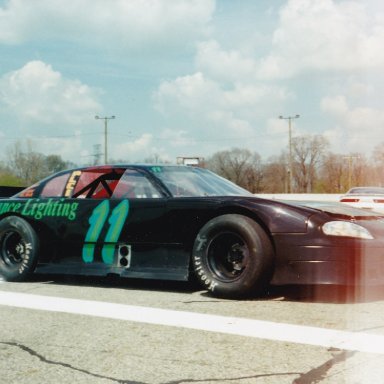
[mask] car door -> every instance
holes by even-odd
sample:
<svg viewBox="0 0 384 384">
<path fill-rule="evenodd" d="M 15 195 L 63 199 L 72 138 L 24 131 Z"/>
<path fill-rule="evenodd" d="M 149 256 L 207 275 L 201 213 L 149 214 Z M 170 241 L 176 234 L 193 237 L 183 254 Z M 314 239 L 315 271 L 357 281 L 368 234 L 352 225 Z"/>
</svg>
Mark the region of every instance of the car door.
<svg viewBox="0 0 384 384">
<path fill-rule="evenodd" d="M 55 227 L 55 234 L 58 240 L 58 250 L 51 262 L 51 267 L 55 265 L 69 273 L 79 273 L 100 274 L 115 273 L 120 275 L 161 278 L 170 278 L 174 274 L 185 275 L 188 268 L 188 259 L 180 260 L 170 255 L 172 251 L 169 223 L 165 220 L 167 199 L 145 175 L 137 169 L 107 168 L 93 168 L 75 172 L 68 180 L 68 185 L 63 192 L 71 195 L 65 199 L 65 204 L 74 209 L 72 221 L 58 218 Z"/>
</svg>

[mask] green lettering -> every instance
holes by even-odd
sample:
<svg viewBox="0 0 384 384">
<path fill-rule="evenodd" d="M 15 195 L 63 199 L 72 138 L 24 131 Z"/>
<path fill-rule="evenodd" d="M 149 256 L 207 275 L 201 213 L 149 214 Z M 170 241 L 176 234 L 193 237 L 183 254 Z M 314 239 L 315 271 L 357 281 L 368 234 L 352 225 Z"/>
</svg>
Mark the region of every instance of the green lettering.
<svg viewBox="0 0 384 384">
<path fill-rule="evenodd" d="M 44 217 L 65 217 L 69 220 L 75 220 L 79 203 L 72 203 L 65 202 L 65 199 L 61 199 L 57 201 L 50 199 L 46 201 L 43 201 L 39 199 L 30 199 L 25 202 L 25 204 L 16 202 L 6 203 L 0 203 L 0 213 L 11 212 L 20 212 L 22 215 L 32 217 L 38 220 L 42 219 Z"/>
<path fill-rule="evenodd" d="M 46 203 L 38 203 L 40 204 L 36 204 L 36 208 L 37 208 L 35 213 L 34 216 L 35 219 L 40 220 L 43 216 L 43 211 L 46 207 Z"/>
<path fill-rule="evenodd" d="M 15 203 L 14 205 L 13 212 L 15 212 L 15 213 L 19 211 L 21 207 L 21 203 Z"/>
<path fill-rule="evenodd" d="M 76 214 L 79 203 L 72 203 L 70 206 L 70 212 L 68 216 L 69 221 L 70 220 L 74 220 L 76 218 Z"/>
<path fill-rule="evenodd" d="M 52 216 L 52 201 L 50 198 L 46 204 L 45 202 L 44 216 Z"/>
<path fill-rule="evenodd" d="M 8 212 L 8 210 L 7 203 L 1 203 L 0 206 L 0 213 L 2 214 Z"/>
<path fill-rule="evenodd" d="M 26 216 L 30 216 L 31 214 L 30 207 L 29 207 L 32 202 L 32 200 L 28 200 L 24 206 L 22 211 L 21 214 Z"/>
</svg>

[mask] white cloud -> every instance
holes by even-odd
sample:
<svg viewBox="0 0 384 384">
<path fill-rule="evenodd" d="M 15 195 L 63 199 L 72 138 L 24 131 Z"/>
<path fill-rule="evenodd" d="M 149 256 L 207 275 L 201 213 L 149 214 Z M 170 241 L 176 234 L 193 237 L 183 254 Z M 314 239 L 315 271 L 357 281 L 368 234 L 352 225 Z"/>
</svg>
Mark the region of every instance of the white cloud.
<svg viewBox="0 0 384 384">
<path fill-rule="evenodd" d="M 171 112 L 175 110 L 175 105 L 181 108 L 193 115 L 204 113 L 208 117 L 212 112 L 223 111 L 257 109 L 262 105 L 266 104 L 271 100 L 283 102 L 293 96 L 285 88 L 254 82 L 247 82 L 247 77 L 244 75 L 244 82 L 233 83 L 228 86 L 212 79 L 201 72 L 194 73 L 196 74 L 179 77 L 172 81 L 166 81 L 162 82 L 154 96 L 156 107 L 163 113 Z"/>
<path fill-rule="evenodd" d="M 378 144 L 383 142 L 382 133 L 382 128 L 384 125 L 384 111 L 370 107 L 358 106 L 351 106 L 345 96 L 341 95 L 330 97 L 324 97 L 321 103 L 321 107 L 324 112 L 333 118 L 333 127 L 326 130 L 324 134 L 330 141 L 337 153 L 341 147 L 343 152 L 347 149 L 348 152 L 368 153 Z"/>
<path fill-rule="evenodd" d="M 206 77 L 200 72 L 193 75 L 180 77 L 173 81 L 163 82 L 156 93 L 155 98 L 157 107 L 163 114 L 173 114 L 178 113 L 187 117 L 193 121 L 200 121 L 200 126 L 194 133 L 200 133 L 208 131 L 207 127 L 216 130 L 218 126 L 222 132 L 229 131 L 244 130 L 248 127 L 248 123 L 235 115 L 231 109 L 231 98 L 224 90 L 220 88 L 220 84 Z"/>
<path fill-rule="evenodd" d="M 321 102 L 321 108 L 323 111 L 339 118 L 348 115 L 349 111 L 349 107 L 346 99 L 345 96 L 339 95 L 338 95 L 334 97 L 324 97 Z"/>
<path fill-rule="evenodd" d="M 97 112 L 102 108 L 97 100 L 98 92 L 83 84 L 79 81 L 64 78 L 59 72 L 53 70 L 51 66 L 41 61 L 31 61 L 18 70 L 13 71 L 4 75 L 0 80 L 0 101 L 15 117 L 48 124 L 58 121 L 71 124 L 79 124 Z"/>
<path fill-rule="evenodd" d="M 154 95 L 155 107 L 164 114 L 175 112 L 175 106 L 187 113 L 193 115 L 197 112 L 201 112 L 208 113 L 220 99 L 219 97 L 221 92 L 218 84 L 205 76 L 200 72 L 194 73 L 196 74 L 179 77 L 172 81 L 163 81 Z"/>
<path fill-rule="evenodd" d="M 206 135 L 219 130 L 221 135 L 228 137 L 248 138 L 256 135 L 260 128 L 253 125 L 261 117 L 276 113 L 270 109 L 276 102 L 282 103 L 293 97 L 285 88 L 256 82 L 247 81 L 247 76 L 244 76 L 243 81 L 228 84 L 215 80 L 201 72 L 194 74 L 177 78 L 173 81 L 162 82 L 154 96 L 157 109 L 167 116 L 183 116 L 194 122 L 196 127 L 193 133 Z"/>
<path fill-rule="evenodd" d="M 261 60 L 258 75 L 265 78 L 291 77 L 304 70 L 347 70 L 383 68 L 384 64 L 384 53 L 382 49 L 384 42 L 384 19 L 371 14 L 362 2 L 352 1 L 337 2 L 330 0 L 290 0 L 280 13 L 280 25 L 274 33 L 273 43 L 270 54 Z"/>
<path fill-rule="evenodd" d="M 83 163 L 91 161 L 91 156 L 88 150 L 84 150 L 84 144 L 80 135 L 76 135 L 71 137 L 65 138 L 57 138 L 53 137 L 49 138 L 45 138 L 41 137 L 32 139 L 32 142 L 39 152 L 47 154 L 60 154 L 61 158 L 68 159 L 74 162 Z"/>
<path fill-rule="evenodd" d="M 160 136 L 161 140 L 168 144 L 169 145 L 174 148 L 188 148 L 186 147 L 193 145 L 191 144 L 196 144 L 195 139 L 195 138 L 190 136 L 187 131 L 180 129 L 181 130 L 170 129 L 166 129 L 164 130 L 163 130 Z"/>
<path fill-rule="evenodd" d="M 254 79 L 256 74 L 256 61 L 252 58 L 235 49 L 231 50 L 224 50 L 216 40 L 210 40 L 197 44 L 196 64 L 197 68 L 214 79 L 217 79 L 223 82 L 232 82 L 241 81 L 247 79 Z"/>
<path fill-rule="evenodd" d="M 153 142 L 153 135 L 146 133 L 136 138 L 123 142 L 114 145 L 111 153 L 111 157 L 115 159 L 120 159 L 126 161 L 133 161 L 131 160 L 139 158 L 143 159 L 150 154 Z"/>
<path fill-rule="evenodd" d="M 86 41 L 90 44 L 104 45 L 107 40 L 111 44 L 133 46 L 139 47 L 142 42 L 166 42 L 167 46 L 175 44 L 179 46 L 189 39 L 205 33 L 215 7 L 215 0 L 180 0 L 176 1 L 156 0 L 117 0 L 113 1 L 97 0 L 72 0 L 64 2 L 60 0 L 9 0 L 4 7 L 0 9 L 0 42 L 8 44 L 16 44 L 39 39 L 48 40 L 53 39 Z"/>
<path fill-rule="evenodd" d="M 20 45 L 16 47 L 3 47 L 8 68 L 17 68 L 14 62 L 22 57 L 44 57 L 46 62 L 59 63 L 67 52 L 81 52 L 78 59 L 59 67 L 76 74 L 77 79 L 87 76 L 87 81 L 70 78 L 42 61 L 31 61 L 21 68 L 0 77 L 0 103 L 3 119 L 18 115 L 24 121 L 17 126 L 33 131 L 32 121 L 51 124 L 59 121 L 69 125 L 82 124 L 82 130 L 93 132 L 94 114 L 101 113 L 100 93 L 84 83 L 96 83 L 105 90 L 105 107 L 120 118 L 121 126 L 138 127 L 132 142 L 118 143 L 111 136 L 110 153 L 117 158 L 135 160 L 156 154 L 164 157 L 167 151 L 180 155 L 197 154 L 207 156 L 225 146 L 245 146 L 265 154 L 277 154 L 286 147 L 287 123 L 276 118 L 283 113 L 299 113 L 304 117 L 295 123 L 295 134 L 301 134 L 299 128 L 323 133 L 335 143 L 343 143 L 343 149 L 365 147 L 380 140 L 379 129 L 383 122 L 380 103 L 383 97 L 380 87 L 384 64 L 384 26 L 383 7 L 374 0 L 315 0 L 285 0 L 278 14 L 274 8 L 268 17 L 259 15 L 271 5 L 266 0 L 257 6 L 220 4 L 215 14 L 215 0 L 68 0 L 10 0 L 0 2 L 0 44 Z M 163 116 L 152 115 L 145 98 L 157 86 L 152 93 L 155 107 Z M 136 105 L 128 111 L 125 104 L 137 95 Z M 103 138 L 96 135 L 83 145 L 90 146 Z M 245 16 L 234 21 L 232 11 L 236 7 L 242 11 L 235 14 Z M 148 60 L 148 53 L 165 55 L 161 58 Z M 238 28 L 227 28 L 242 23 Z M 63 141 L 63 151 L 68 149 Z M 15 51 L 15 58 L 8 58 Z"/>
</svg>

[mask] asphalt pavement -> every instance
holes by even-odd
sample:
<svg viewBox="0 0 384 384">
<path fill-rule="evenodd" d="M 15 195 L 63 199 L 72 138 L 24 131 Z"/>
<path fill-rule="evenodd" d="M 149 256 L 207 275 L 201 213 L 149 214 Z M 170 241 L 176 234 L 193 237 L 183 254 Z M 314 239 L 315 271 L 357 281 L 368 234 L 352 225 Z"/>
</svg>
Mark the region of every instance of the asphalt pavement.
<svg viewBox="0 0 384 384">
<path fill-rule="evenodd" d="M 384 287 L 361 288 L 351 292 L 342 287 L 282 287 L 270 289 L 266 295 L 252 300 L 238 301 L 213 298 L 193 284 L 168 282 L 36 275 L 30 281 L 22 283 L 0 283 L 0 382 L 9 384 L 38 383 L 130 383 L 153 384 L 212 383 L 297 383 L 301 384 L 314 383 L 382 383 L 384 375 L 384 352 L 381 346 L 375 348 L 373 339 L 380 342 L 384 335 Z"/>
</svg>

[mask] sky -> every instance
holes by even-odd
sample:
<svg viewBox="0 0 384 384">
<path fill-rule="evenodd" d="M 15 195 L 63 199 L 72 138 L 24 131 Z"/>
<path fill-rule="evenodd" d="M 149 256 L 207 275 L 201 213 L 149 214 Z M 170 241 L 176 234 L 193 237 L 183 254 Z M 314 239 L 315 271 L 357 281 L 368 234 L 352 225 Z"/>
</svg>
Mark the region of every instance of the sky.
<svg viewBox="0 0 384 384">
<path fill-rule="evenodd" d="M 107 121 L 107 145 L 108 161 L 140 162 L 153 157 L 175 163 L 177 156 L 208 158 L 218 151 L 242 148 L 258 153 L 264 161 L 288 149 L 288 120 L 278 117 L 301 116 L 292 120 L 292 136 L 323 134 L 328 139 L 332 153 L 346 154 L 357 153 L 370 156 L 376 146 L 384 142 L 384 2 L 377 0 L 339 1 L 335 0 L 43 0 L 0 0 L 0 160 L 16 142 L 21 142 L 46 155 L 56 154 L 79 165 L 90 164 L 100 155 L 103 163 L 105 149 L 104 120 L 95 117 L 116 117 Z"/>
</svg>

